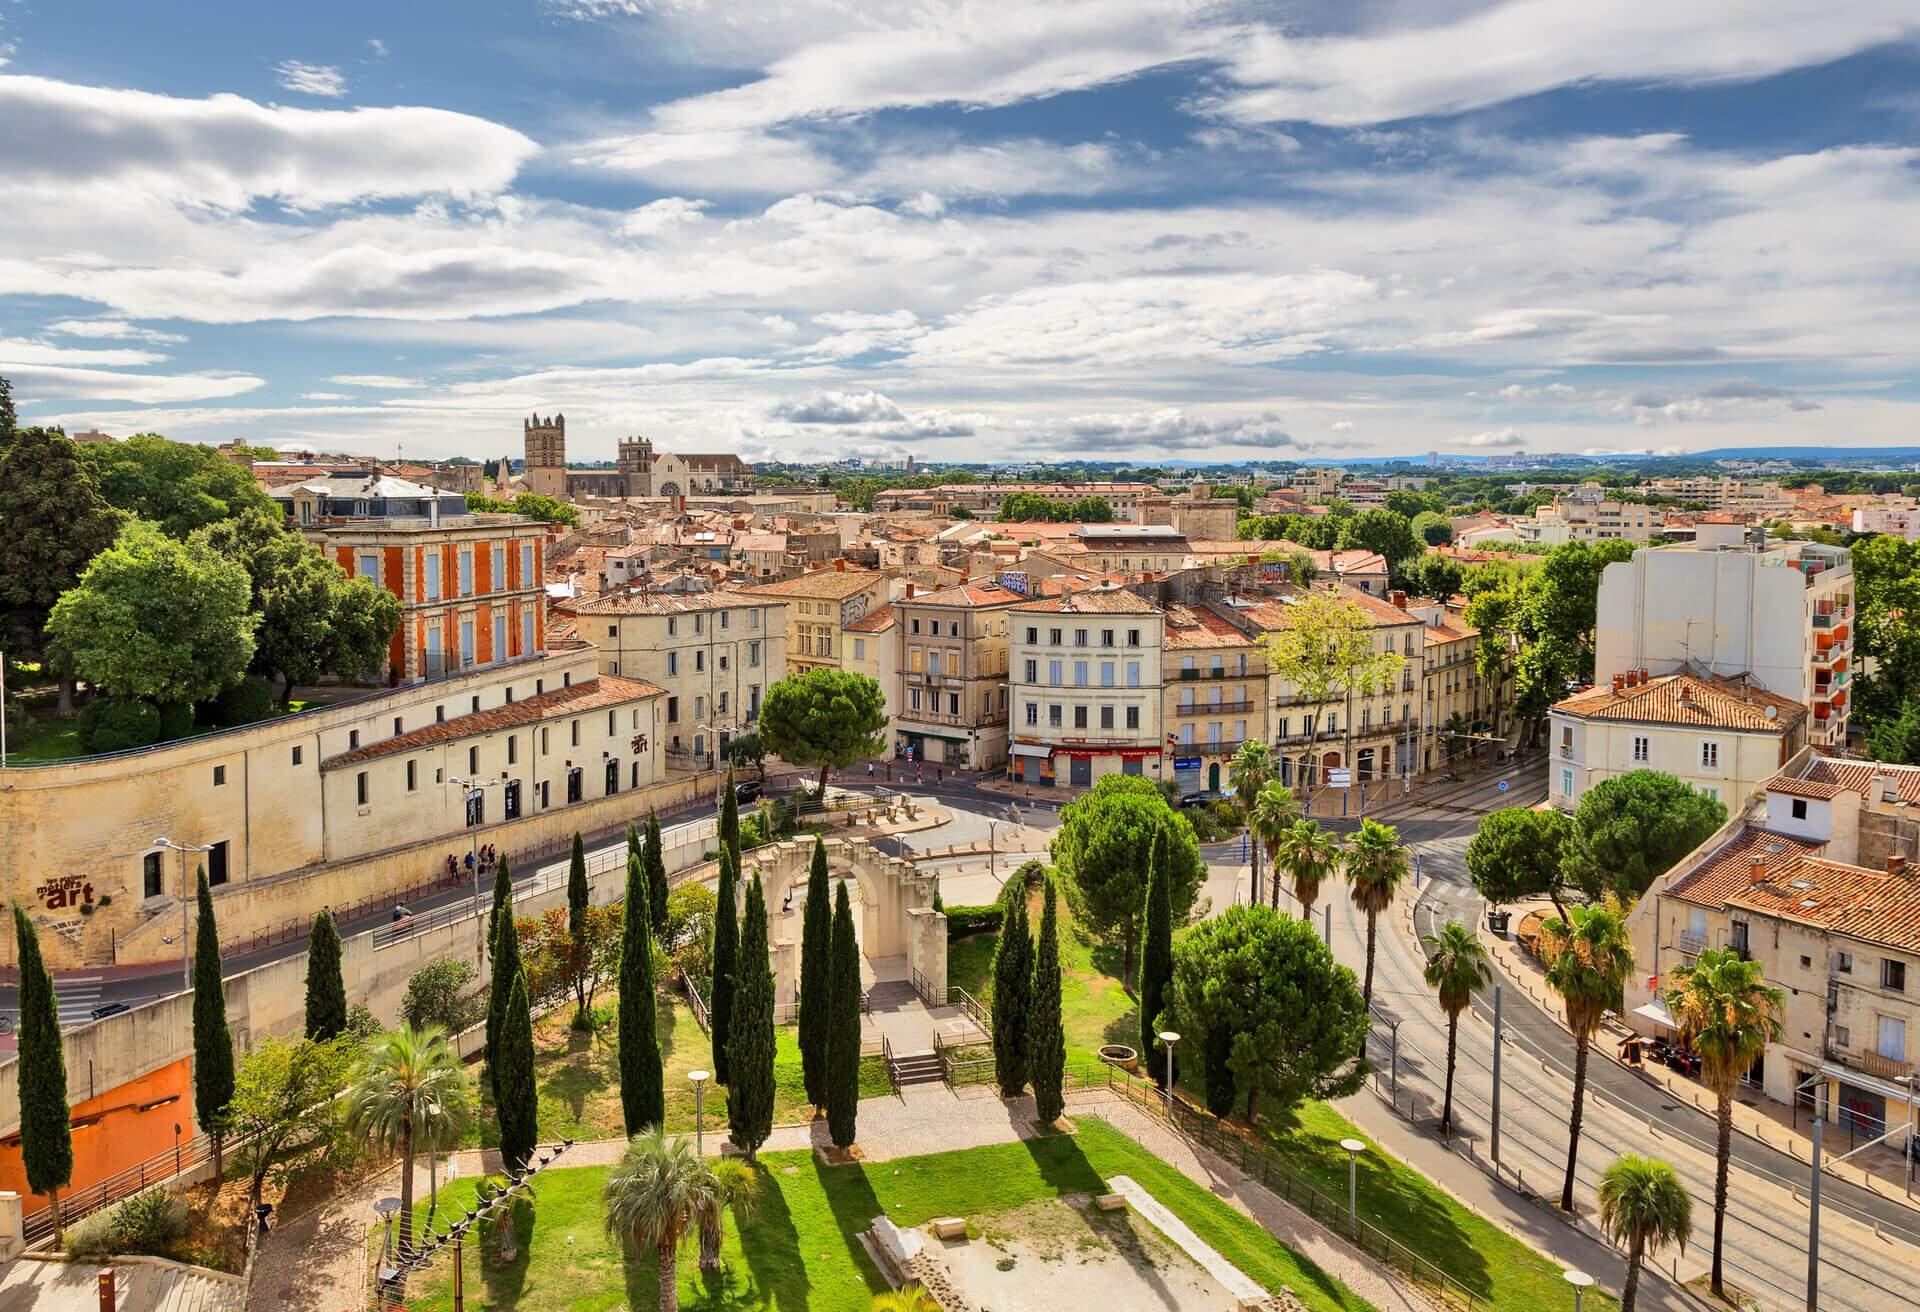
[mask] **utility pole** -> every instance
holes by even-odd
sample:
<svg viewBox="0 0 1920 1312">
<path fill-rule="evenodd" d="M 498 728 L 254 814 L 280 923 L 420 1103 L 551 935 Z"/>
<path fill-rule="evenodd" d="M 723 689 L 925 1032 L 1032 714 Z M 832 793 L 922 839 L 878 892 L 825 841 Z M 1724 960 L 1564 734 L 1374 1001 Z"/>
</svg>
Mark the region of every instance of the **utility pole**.
<svg viewBox="0 0 1920 1312">
<path fill-rule="evenodd" d="M 1503 1036 L 1502 1013 L 1502 986 L 1497 982 L 1494 987 L 1494 1033 L 1491 1070 L 1492 1075 L 1491 1122 L 1490 1147 L 1492 1160 L 1497 1173 L 1500 1164 L 1501 1100 L 1501 1069 Z"/>
<path fill-rule="evenodd" d="M 1806 1312 L 1818 1312 L 1818 1291 L 1819 1231 L 1821 1196 L 1823 1117 L 1816 1117 L 1812 1129 L 1812 1139 L 1809 1229 L 1808 1234 L 1808 1259 L 1806 1285 Z"/>
</svg>

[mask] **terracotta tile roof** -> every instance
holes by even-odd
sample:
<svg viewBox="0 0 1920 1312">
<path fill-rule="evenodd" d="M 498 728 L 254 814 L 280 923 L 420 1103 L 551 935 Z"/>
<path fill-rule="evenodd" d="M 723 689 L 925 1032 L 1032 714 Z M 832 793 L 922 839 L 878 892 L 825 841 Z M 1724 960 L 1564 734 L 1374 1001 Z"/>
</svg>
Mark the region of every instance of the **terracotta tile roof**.
<svg viewBox="0 0 1920 1312">
<path fill-rule="evenodd" d="M 322 761 L 322 770 L 336 769 L 399 753 L 404 753 L 469 737 L 666 695 L 664 689 L 645 681 L 602 675 L 596 678 L 503 705 L 439 722 Z"/>
<path fill-rule="evenodd" d="M 1766 790 L 1792 796 L 1822 800 L 1830 800 L 1846 790 L 1835 784 L 1808 778 L 1797 778 L 1781 774 L 1765 783 Z"/>
<path fill-rule="evenodd" d="M 1650 678 L 1646 683 L 1627 687 L 1616 693 L 1609 682 L 1566 698 L 1552 706 L 1553 713 L 1583 718 L 1660 725 L 1695 725 L 1740 731 L 1784 732 L 1809 714 L 1804 704 L 1736 680 L 1705 678 L 1683 673 Z"/>
<path fill-rule="evenodd" d="M 1846 864 L 1815 855 L 1813 846 L 1751 828 L 1717 852 L 1706 866 L 1677 882 L 1669 892 L 1690 902 L 1746 910 L 1823 929 L 1831 934 L 1908 951 L 1920 951 L 1920 871 L 1905 865 L 1893 872 Z M 1763 863 L 1764 873 L 1756 883 L 1752 873 L 1755 860 Z"/>
<path fill-rule="evenodd" d="M 965 608 L 1011 606 L 1026 599 L 1023 594 L 1006 589 L 991 581 L 971 581 L 940 588 L 911 597 L 896 598 L 895 605 L 928 605 Z"/>
<path fill-rule="evenodd" d="M 1439 645 L 1479 636 L 1479 630 L 1457 617 L 1449 616 L 1437 623 L 1430 623 L 1425 626 L 1425 640 L 1428 645 Z"/>
<path fill-rule="evenodd" d="M 1138 576 L 1124 572 L 1074 571 L 1046 577 L 1037 581 L 1040 597 L 1056 596 L 1069 589 L 1083 591 L 1105 584 L 1120 584 L 1128 582 Z"/>
<path fill-rule="evenodd" d="M 578 615 L 662 615 L 702 612 L 744 606 L 768 606 L 768 598 L 737 590 L 718 590 L 685 592 L 645 591 L 623 591 L 576 599 L 557 604 L 555 608 Z"/>
<path fill-rule="evenodd" d="M 1025 602 L 1013 608 L 1024 613 L 1074 613 L 1143 615 L 1160 613 L 1159 608 L 1136 594 L 1125 589 L 1104 587 L 1084 590 L 1076 590 L 1056 596 L 1044 597 Z"/>
<path fill-rule="evenodd" d="M 1844 791 L 1856 793 L 1873 801 L 1880 800 L 1873 794 L 1873 781 L 1876 776 L 1893 785 L 1900 802 L 1908 804 L 1920 804 L 1920 767 L 1895 765 L 1882 762 L 1858 762 L 1816 755 L 1811 760 L 1804 775 L 1798 778 L 1779 776 L 1767 782 L 1766 789 L 1790 795 L 1829 799 Z"/>
<path fill-rule="evenodd" d="M 893 626 L 895 622 L 894 607 L 890 603 L 878 607 L 859 619 L 845 626 L 846 632 L 865 633 L 881 632 Z"/>
<path fill-rule="evenodd" d="M 1672 882 L 1665 894 L 1695 904 L 1718 907 L 1750 885 L 1752 863 L 1757 859 L 1766 862 L 1769 879 L 1789 879 L 1789 871 L 1822 848 L 1824 844 L 1747 826 L 1710 854 L 1696 867 Z"/>
<path fill-rule="evenodd" d="M 1203 607 L 1197 608 L 1175 603 L 1167 608 L 1164 646 L 1169 649 L 1200 649 L 1250 647 L 1255 645 L 1255 639 L 1235 627 L 1224 618 Z"/>
<path fill-rule="evenodd" d="M 785 551 L 787 546 L 787 536 L 782 533 L 745 533 L 736 537 L 733 544 L 736 549 L 743 551 Z"/>
<path fill-rule="evenodd" d="M 830 568 L 809 571 L 793 578 L 774 583 L 754 586 L 746 590 L 757 594 L 772 596 L 794 596 L 821 599 L 843 600 L 867 589 L 884 583 L 886 576 L 876 571 L 851 569 L 843 570 Z"/>
</svg>

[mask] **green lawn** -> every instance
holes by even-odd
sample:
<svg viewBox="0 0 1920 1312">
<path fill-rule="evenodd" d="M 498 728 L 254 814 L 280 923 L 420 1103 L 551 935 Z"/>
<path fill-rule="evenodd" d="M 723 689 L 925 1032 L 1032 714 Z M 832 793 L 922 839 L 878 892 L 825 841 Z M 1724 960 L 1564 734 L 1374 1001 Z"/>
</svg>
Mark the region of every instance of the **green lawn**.
<svg viewBox="0 0 1920 1312">
<path fill-rule="evenodd" d="M 618 1078 L 617 1024 L 611 1020 L 597 1033 L 579 1033 L 569 1029 L 570 1007 L 561 1007 L 535 1025 L 535 1074 L 539 1095 L 539 1133 L 542 1140 L 618 1138 L 624 1133 Z M 687 1074 L 695 1068 L 712 1069 L 711 1043 L 682 998 L 664 991 L 659 994 L 655 1022 L 665 1068 L 667 1129 L 692 1132 L 695 1122 L 694 1096 Z M 775 1119 L 778 1124 L 809 1119 L 795 1029 L 783 1026 L 777 1033 Z M 479 1111 L 465 1138 L 466 1146 L 498 1146 L 498 1124 L 481 1067 L 474 1067 L 481 1086 Z M 861 1097 L 881 1096 L 892 1092 L 882 1057 L 863 1058 L 861 1073 Z M 726 1092 L 709 1083 L 703 1098 L 706 1127 L 725 1125 Z M 616 1000 L 609 992 L 600 998 L 610 1009 Z"/>
<path fill-rule="evenodd" d="M 903 1226 L 916 1226 L 935 1216 L 955 1214 L 974 1220 L 1062 1194 L 1103 1192 L 1106 1178 L 1125 1173 L 1143 1185 L 1207 1241 L 1271 1291 L 1286 1284 L 1316 1312 L 1362 1312 L 1372 1306 L 1218 1199 L 1095 1117 L 1082 1117 L 1078 1134 L 885 1162 L 825 1168 L 804 1152 L 764 1154 L 761 1204 L 741 1234 L 730 1222 L 723 1252 L 727 1270 L 709 1278 L 698 1272 L 694 1245 L 684 1249 L 678 1274 L 682 1305 L 698 1309 L 804 1309 L 808 1312 L 862 1312 L 883 1284 L 855 1238 L 882 1211 Z M 467 1263 L 466 1306 L 596 1312 L 657 1307 L 657 1281 L 651 1253 L 629 1261 L 603 1231 L 599 1198 L 607 1168 L 554 1169 L 536 1182 L 537 1199 L 518 1211 L 522 1255 L 507 1268 Z M 411 1286 L 409 1307 L 443 1312 L 451 1307 L 449 1255 Z M 474 1181 L 466 1180 L 445 1191 L 448 1204 L 458 1209 L 471 1201 Z"/>
<path fill-rule="evenodd" d="M 1062 1013 L 1070 1064 L 1097 1060 L 1097 1050 L 1104 1045 L 1117 1042 L 1138 1048 L 1137 1003 L 1122 985 L 1120 952 L 1089 940 L 1074 922 L 1063 898 L 1058 906 L 1061 923 L 1060 947 L 1063 973 Z M 990 1009 L 992 1001 L 992 959 L 1000 936 L 997 931 L 972 935 L 949 945 L 948 985 L 963 987 Z M 1037 896 L 1030 907 L 1030 917 L 1037 933 L 1039 906 Z"/>
</svg>

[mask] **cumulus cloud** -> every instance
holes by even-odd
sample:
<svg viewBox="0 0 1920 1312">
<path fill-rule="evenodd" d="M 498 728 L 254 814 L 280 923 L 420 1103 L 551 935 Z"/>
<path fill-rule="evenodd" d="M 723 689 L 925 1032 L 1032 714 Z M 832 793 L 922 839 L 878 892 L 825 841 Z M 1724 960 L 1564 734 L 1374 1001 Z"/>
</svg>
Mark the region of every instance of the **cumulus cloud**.
<svg viewBox="0 0 1920 1312">
<path fill-rule="evenodd" d="M 299 399 L 313 401 L 347 401 L 353 399 L 351 394 L 321 391 L 303 392 L 299 394 Z"/>
<path fill-rule="evenodd" d="M 680 226 L 698 221 L 711 202 L 680 197 L 667 197 L 649 203 L 626 214 L 621 221 L 620 230 L 624 235 L 636 237 L 651 237 L 658 236 Z"/>
<path fill-rule="evenodd" d="M 138 366 L 162 362 L 169 358 L 166 354 L 137 349 L 111 348 L 107 349 L 67 347 L 31 339 L 0 338 L 0 369 L 28 365 L 59 365 L 66 364 L 99 367 Z"/>
<path fill-rule="evenodd" d="M 144 404 L 162 404 L 234 396 L 265 386 L 265 380 L 249 374 L 192 373 L 176 375 L 122 373 L 103 369 L 8 363 L 3 367 L 21 395 L 30 395 L 37 401 L 116 400 Z"/>
<path fill-rule="evenodd" d="M 1514 429 L 1509 427 L 1456 437 L 1450 439 L 1451 444 L 1471 448 L 1514 448 L 1524 445 L 1524 438 Z"/>
<path fill-rule="evenodd" d="M 14 187 L 92 188 L 125 206 L 128 192 L 188 204 L 243 209 L 259 198 L 274 198 L 294 206 L 322 206 L 366 199 L 444 194 L 462 197 L 491 195 L 507 185 L 538 146 L 513 129 L 462 113 L 419 107 L 313 110 L 266 106 L 229 94 L 194 100 L 146 92 L 78 85 L 44 78 L 0 75 L 0 118 L 10 129 L 0 136 L 0 166 Z"/>
<path fill-rule="evenodd" d="M 850 392 L 822 390 L 799 400 L 779 403 L 770 408 L 768 417 L 793 423 L 812 424 L 851 424 L 902 421 L 904 416 L 898 406 L 889 398 L 876 391 Z"/>
<path fill-rule="evenodd" d="M 286 60 L 275 66 L 276 81 L 284 89 L 303 94 L 331 98 L 342 97 L 346 91 L 346 81 L 339 67 L 311 64 L 297 60 Z"/>
<path fill-rule="evenodd" d="M 136 340 L 159 344 L 179 344 L 188 340 L 185 335 L 146 328 L 122 320 L 112 319 L 67 319 L 48 324 L 46 331 L 60 335 L 91 339 Z"/>
<path fill-rule="evenodd" d="M 1215 415 L 1194 413 L 1174 406 L 1150 411 L 1084 414 L 1072 417 L 1061 427 L 1061 432 L 1083 449 L 1091 442 L 1116 448 L 1144 447 L 1171 450 L 1206 449 L 1220 447 L 1249 447 L 1275 449 L 1293 446 L 1293 440 L 1276 414 L 1240 415 Z"/>
<path fill-rule="evenodd" d="M 1351 432 L 1355 430 L 1357 426 L 1353 421 L 1346 420 L 1334 421 L 1330 429 L 1335 432 L 1344 433 Z"/>
<path fill-rule="evenodd" d="M 327 380 L 341 385 L 384 390 L 410 390 L 425 386 L 421 380 L 403 376 L 369 374 L 365 375 L 334 375 Z"/>
</svg>

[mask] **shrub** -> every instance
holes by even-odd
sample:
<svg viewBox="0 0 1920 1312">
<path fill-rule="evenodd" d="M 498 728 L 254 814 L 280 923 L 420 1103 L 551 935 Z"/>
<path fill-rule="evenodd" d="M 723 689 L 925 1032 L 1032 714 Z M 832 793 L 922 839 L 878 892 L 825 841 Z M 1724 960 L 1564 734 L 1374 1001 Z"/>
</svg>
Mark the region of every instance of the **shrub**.
<svg viewBox="0 0 1920 1312">
<path fill-rule="evenodd" d="M 972 905 L 964 906 L 949 905 L 945 907 L 949 941 L 985 932 L 997 932 L 1001 927 L 1005 913 L 1005 905 L 997 903 L 985 906 Z"/>
<path fill-rule="evenodd" d="M 477 999 L 465 991 L 476 977 L 475 968 L 462 958 L 448 958 L 430 963 L 414 973 L 409 979 L 401 1005 L 401 1016 L 406 1023 L 417 1030 L 428 1023 L 438 1025 L 450 1036 L 458 1035 L 478 1019 Z"/>
<path fill-rule="evenodd" d="M 135 699 L 97 698 L 80 713 L 77 729 L 83 746 L 91 754 L 120 751 L 147 746 L 160 741 L 162 724 L 160 711 L 153 704 Z"/>
<path fill-rule="evenodd" d="M 113 1255 L 116 1229 L 113 1212 L 107 1211 L 93 1214 L 66 1230 L 67 1253 L 71 1260 L 97 1262 Z"/>
<path fill-rule="evenodd" d="M 193 705 L 187 703 L 166 703 L 159 706 L 159 735 L 161 741 L 172 741 L 192 734 L 195 726 Z"/>
<path fill-rule="evenodd" d="M 364 1003 L 357 1003 L 350 1007 L 347 1016 L 345 1033 L 356 1038 L 368 1038 L 382 1032 L 385 1028 Z"/>
<path fill-rule="evenodd" d="M 269 718 L 274 712 L 274 700 L 271 685 L 263 676 L 251 675 L 224 690 L 206 705 L 205 712 L 208 722 L 217 727 L 229 727 L 253 723 Z"/>
<path fill-rule="evenodd" d="M 132 1197 L 113 1208 L 88 1217 L 67 1234 L 68 1257 L 84 1261 L 98 1261 L 120 1253 L 160 1255 L 185 1231 L 183 1204 L 157 1187 Z"/>
</svg>

